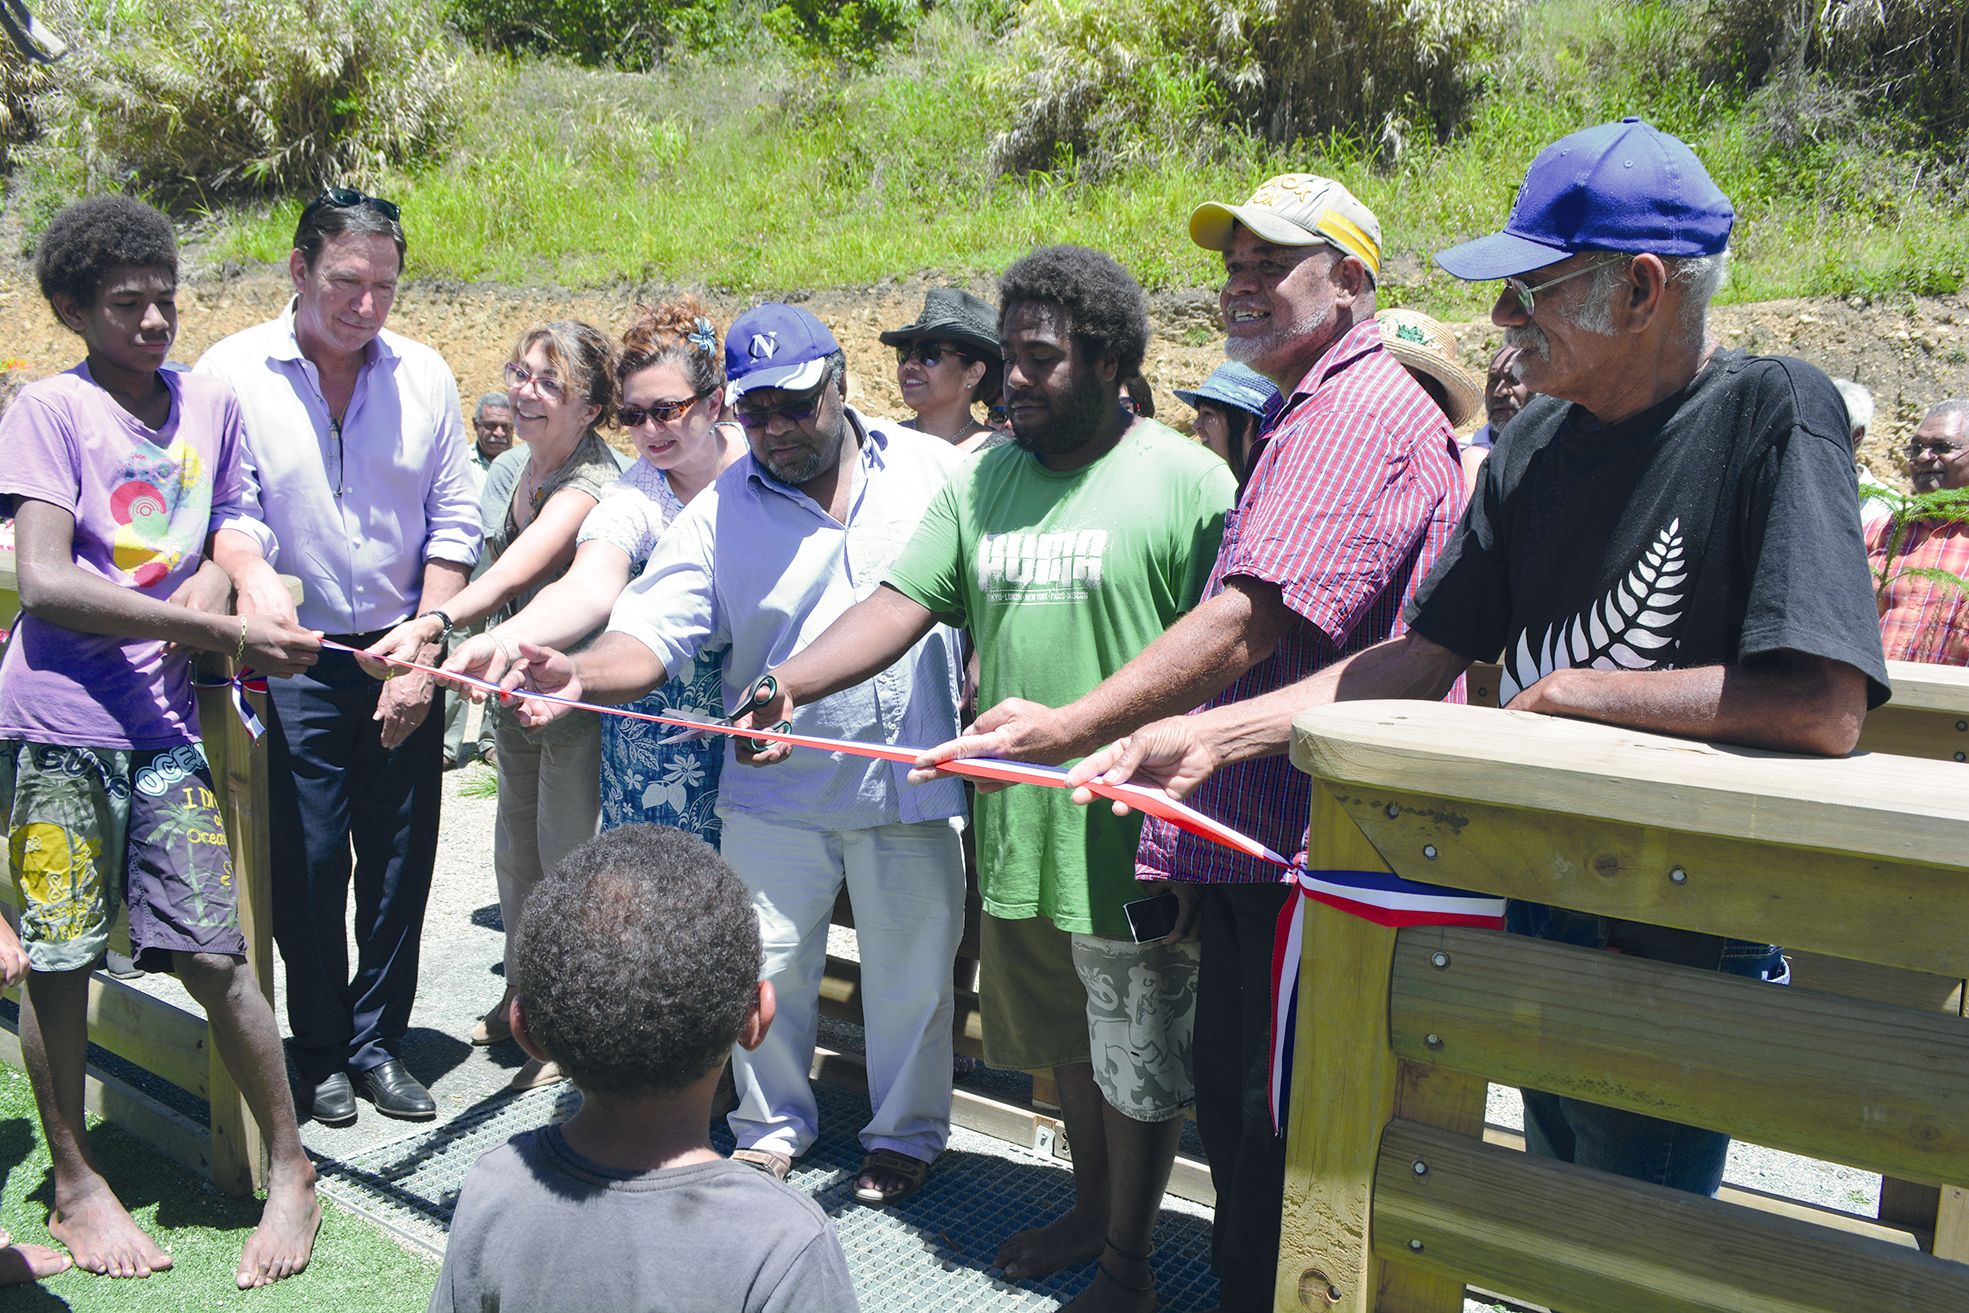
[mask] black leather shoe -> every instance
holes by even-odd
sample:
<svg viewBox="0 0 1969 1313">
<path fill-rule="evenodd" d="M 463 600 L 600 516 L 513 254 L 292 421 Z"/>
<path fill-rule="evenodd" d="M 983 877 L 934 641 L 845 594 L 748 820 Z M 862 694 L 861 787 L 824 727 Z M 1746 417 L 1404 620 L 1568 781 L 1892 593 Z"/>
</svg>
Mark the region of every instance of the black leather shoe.
<svg viewBox="0 0 1969 1313">
<path fill-rule="evenodd" d="M 346 1073 L 337 1072 L 313 1087 L 308 1114 L 320 1124 L 338 1126 L 353 1123 L 357 1115 L 357 1106 L 350 1078 Z"/>
<path fill-rule="evenodd" d="M 362 1093 L 373 1102 L 378 1112 L 389 1117 L 410 1120 L 427 1120 L 435 1117 L 436 1105 L 427 1088 L 408 1072 L 399 1060 L 391 1059 L 360 1074 L 359 1081 Z"/>
</svg>

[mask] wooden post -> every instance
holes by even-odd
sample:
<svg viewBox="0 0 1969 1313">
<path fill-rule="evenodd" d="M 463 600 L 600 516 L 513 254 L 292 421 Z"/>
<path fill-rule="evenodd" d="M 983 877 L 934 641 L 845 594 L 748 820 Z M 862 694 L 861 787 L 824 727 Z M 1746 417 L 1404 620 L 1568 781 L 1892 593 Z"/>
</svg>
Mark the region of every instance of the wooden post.
<svg viewBox="0 0 1969 1313">
<path fill-rule="evenodd" d="M 1390 1047 L 1387 1015 L 1397 931 L 1309 902 L 1299 980 L 1298 1022 L 1287 1114 L 1288 1150 L 1275 1308 L 1282 1313 L 1312 1313 L 1333 1308 L 1348 1313 L 1459 1313 L 1464 1289 L 1457 1279 L 1383 1261 L 1373 1255 L 1369 1230 L 1374 1175 L 1383 1130 L 1397 1115 L 1474 1137 L 1481 1134 L 1486 1083 L 1479 1077 L 1400 1063 Z M 1330 793 L 1314 779 L 1308 864 L 1312 869 L 1388 871 L 1389 867 Z"/>
<path fill-rule="evenodd" d="M 264 819 L 268 812 L 265 745 L 256 744 L 234 711 L 228 689 L 204 689 L 200 696 L 201 725 L 207 754 L 227 830 L 249 969 L 270 1006 L 273 997 L 268 836 Z M 249 1195 L 266 1183 L 267 1154 L 263 1134 L 221 1057 L 217 1042 L 208 1045 L 212 1179 L 216 1187 L 230 1194 Z M 249 693 L 257 711 L 264 715 L 264 696 Z"/>
</svg>

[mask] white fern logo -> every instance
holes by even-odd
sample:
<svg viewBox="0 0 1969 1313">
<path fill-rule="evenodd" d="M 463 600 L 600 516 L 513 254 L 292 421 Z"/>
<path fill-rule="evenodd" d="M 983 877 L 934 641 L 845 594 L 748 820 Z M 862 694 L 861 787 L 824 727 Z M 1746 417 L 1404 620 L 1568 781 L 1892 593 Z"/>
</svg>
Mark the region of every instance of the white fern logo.
<svg viewBox="0 0 1969 1313">
<path fill-rule="evenodd" d="M 1536 643 L 1529 641 L 1529 631 L 1521 632 L 1505 663 L 1501 697 L 1506 704 L 1525 688 L 1557 669 L 1581 667 L 1638 670 L 1655 668 L 1663 664 L 1681 618 L 1687 572 L 1678 518 L 1660 533 L 1629 573 L 1599 600 L 1569 621 L 1551 626 Z"/>
</svg>

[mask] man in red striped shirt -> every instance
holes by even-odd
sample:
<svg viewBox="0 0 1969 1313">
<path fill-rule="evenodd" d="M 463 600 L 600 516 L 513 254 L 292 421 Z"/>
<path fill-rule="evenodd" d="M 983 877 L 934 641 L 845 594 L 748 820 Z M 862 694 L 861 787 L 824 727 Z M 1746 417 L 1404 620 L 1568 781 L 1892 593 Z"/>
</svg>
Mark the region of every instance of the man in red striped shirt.
<svg viewBox="0 0 1969 1313">
<path fill-rule="evenodd" d="M 1868 559 L 1878 581 L 1877 597 L 1887 658 L 1961 666 L 1969 665 L 1969 590 L 1929 573 L 1939 571 L 1960 578 L 1969 574 L 1969 524 L 1937 518 L 1903 520 L 1888 516 L 1867 527 Z M 1908 445 L 1910 472 L 1916 493 L 1969 487 L 1969 400 L 1948 399 L 1930 408 Z"/>
<path fill-rule="evenodd" d="M 1340 184 L 1312 174 L 1271 178 L 1244 205 L 1204 204 L 1189 219 L 1192 240 L 1224 255 L 1225 279 L 1220 295 L 1229 355 L 1271 379 L 1290 397 L 1230 519 L 1202 603 L 1120 671 L 1077 701 L 1056 709 L 1011 699 L 980 715 L 973 734 L 927 753 L 919 764 L 966 755 L 1057 762 L 1080 756 L 1154 718 L 1267 694 L 1402 631 L 1402 608 L 1448 541 L 1461 513 L 1463 485 L 1453 433 L 1444 415 L 1382 344 L 1374 319 L 1381 233 L 1374 215 Z M 1149 819 L 1144 823 L 1137 874 L 1177 892 L 1184 908 L 1173 937 L 1201 939 L 1194 1055 L 1197 1114 L 1217 1197 L 1212 1251 L 1224 1310 L 1270 1309 L 1280 1224 L 1285 1140 L 1274 1134 L 1267 1103 L 1273 929 L 1288 890 L 1272 868 Z M 1310 800 L 1308 778 L 1275 755 L 1221 771 L 1205 784 L 1192 803 L 1277 850 L 1298 851 Z"/>
</svg>

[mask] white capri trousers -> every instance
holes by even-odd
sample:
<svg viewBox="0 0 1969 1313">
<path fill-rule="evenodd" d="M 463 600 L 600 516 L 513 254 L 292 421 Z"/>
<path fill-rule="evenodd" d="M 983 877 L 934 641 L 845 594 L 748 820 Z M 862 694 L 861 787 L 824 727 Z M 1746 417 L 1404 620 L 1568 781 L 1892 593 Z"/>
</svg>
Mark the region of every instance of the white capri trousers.
<svg viewBox="0 0 1969 1313">
<path fill-rule="evenodd" d="M 546 873 L 599 832 L 601 731 L 598 715 L 575 711 L 568 721 L 554 723 L 555 732 L 545 745 L 536 743 L 507 715 L 498 715 L 495 728 L 499 788 L 494 845 L 494 867 L 505 938 L 505 959 L 508 963 L 520 925 L 524 900 Z"/>
</svg>

